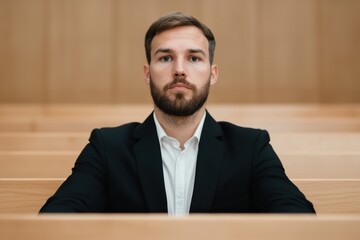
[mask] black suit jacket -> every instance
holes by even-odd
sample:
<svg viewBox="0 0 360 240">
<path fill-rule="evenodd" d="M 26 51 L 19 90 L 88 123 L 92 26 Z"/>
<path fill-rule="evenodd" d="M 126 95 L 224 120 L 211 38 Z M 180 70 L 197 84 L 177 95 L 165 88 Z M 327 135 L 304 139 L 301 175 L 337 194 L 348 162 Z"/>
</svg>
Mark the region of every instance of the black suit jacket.
<svg viewBox="0 0 360 240">
<path fill-rule="evenodd" d="M 167 204 L 160 147 L 153 116 L 151 115 L 142 123 L 130 123 L 119 127 L 98 129 L 93 130 L 88 144 L 78 158 L 71 174 L 52 197 L 51 196 L 39 212 L 149 212 L 153 213 L 167 212 Z M 260 212 L 292 213 L 315 212 L 312 205 L 292 182 L 288 178 L 285 173 L 282 164 L 269 143 L 269 136 L 267 131 L 240 127 L 227 122 L 217 122 L 207 113 L 199 145 L 193 194 L 191 203 L 190 212 L 206 213 L 217 212 L 227 213 Z"/>
</svg>

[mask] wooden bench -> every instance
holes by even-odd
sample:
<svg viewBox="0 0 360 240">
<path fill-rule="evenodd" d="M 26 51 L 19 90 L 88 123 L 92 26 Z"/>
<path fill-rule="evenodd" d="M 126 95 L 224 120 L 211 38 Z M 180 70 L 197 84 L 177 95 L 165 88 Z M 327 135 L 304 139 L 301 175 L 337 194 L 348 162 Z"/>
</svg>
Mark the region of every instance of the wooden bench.
<svg viewBox="0 0 360 240">
<path fill-rule="evenodd" d="M 255 104 L 232 105 L 228 104 L 213 104 L 208 107 L 211 114 L 218 120 L 224 120 L 233 122 L 239 125 L 266 129 L 270 130 L 271 143 L 282 160 L 288 175 L 295 180 L 296 184 L 303 190 L 309 199 L 313 201 L 318 212 L 323 213 L 360 213 L 359 163 L 360 159 L 360 104 L 338 104 L 334 105 L 310 104 L 297 105 L 289 104 Z M 143 121 L 152 110 L 152 105 L 73 105 L 51 104 L 47 105 L 29 104 L 0 104 L 0 212 L 36 212 L 49 196 L 53 194 L 64 178 L 69 175 L 78 154 L 88 142 L 90 131 L 94 128 L 105 126 L 115 126 L 132 121 Z M 47 179 L 47 177 L 58 177 L 59 179 Z"/>
<path fill-rule="evenodd" d="M 153 104 L 72 104 L 24 104 L 6 104 L 2 103 L 4 104 L 0 104 L 0 117 L 7 116 L 11 116 L 15 117 L 17 116 L 40 117 L 45 116 L 52 117 L 50 116 L 56 117 L 71 116 L 90 117 L 95 115 L 100 116 L 122 116 L 125 114 L 133 116 L 140 114 L 141 116 L 148 115 L 153 109 Z M 356 111 L 357 107 L 348 107 L 352 105 L 337 105 L 337 107 L 331 107 L 330 111 L 335 112 L 336 115 L 347 115 L 354 116 L 352 112 Z"/>
<path fill-rule="evenodd" d="M 0 177 L 5 178 L 64 178 L 68 176 L 79 154 L 79 151 L 0 151 Z M 306 178 L 327 179 L 360 179 L 360 153 L 346 153 L 342 152 L 336 153 L 310 153 L 302 152 L 286 153 L 279 152 L 279 156 L 289 177 L 302 179 Z"/>
<path fill-rule="evenodd" d="M 210 104 L 208 108 L 211 114 L 218 120 L 230 121 L 238 125 L 266 129 L 270 131 L 311 131 L 316 132 L 333 131 L 360 131 L 360 104 L 336 105 L 304 104 L 305 105 L 284 104 L 280 105 L 272 104 Z M 152 105 L 146 105 L 133 104 L 123 105 L 50 105 L 0 105 L 0 132 L 19 131 L 50 131 L 48 132 L 75 131 L 88 132 L 94 128 L 108 126 L 117 126 L 129 122 L 137 121 L 142 122 L 149 114 L 152 110 Z"/>
<path fill-rule="evenodd" d="M 265 116 L 274 118 L 283 117 L 352 117 L 360 117 L 360 104 L 352 103 L 338 104 L 340 103 L 330 104 L 314 104 L 310 103 L 302 104 L 291 104 L 287 103 L 273 104 L 240 104 L 228 103 L 222 104 L 208 103 L 207 109 L 215 114 L 225 116 L 229 115 L 248 116 Z M 0 106 L 0 117 L 5 116 L 85 116 L 87 117 L 96 115 L 107 116 L 121 116 L 124 114 L 132 115 L 141 114 L 147 114 L 154 109 L 152 104 L 72 104 L 6 104 L 2 103 Z"/>
<path fill-rule="evenodd" d="M 80 152 L 85 146 L 88 142 L 88 139 L 91 133 L 73 133 L 69 132 L 67 133 L 0 133 L 0 150 L 14 151 L 18 150 L 23 151 L 44 151 L 42 150 L 51 151 L 61 151 L 65 150 L 70 151 L 76 151 Z"/>
<path fill-rule="evenodd" d="M 81 239 L 92 240 L 111 240 L 115 239 L 138 240 L 182 240 L 186 239 L 217 240 L 249 239 L 254 240 L 306 240 L 310 239 L 317 240 L 358 240 L 360 236 L 360 215 L 354 215 L 278 215 L 243 214 L 221 215 L 217 214 L 191 215 L 187 217 L 169 217 L 165 215 L 141 214 L 134 215 L 128 214 L 71 214 L 61 215 L 57 214 L 47 215 L 7 214 L 0 216 L 0 231 L 3 239 L 20 240 L 26 239 L 31 240 L 45 239 L 60 240 L 77 240 Z"/>
<path fill-rule="evenodd" d="M 273 133 L 270 133 L 271 143 L 277 152 L 323 152 L 327 153 L 334 152 L 343 152 L 360 153 L 360 132 L 327 132 L 319 133 L 307 132 L 303 133 L 299 132 L 284 132 L 282 133 L 277 132 Z M 81 151 L 88 142 L 88 139 L 91 133 L 77 133 L 69 132 L 53 133 L 43 132 L 41 133 L 0 133 L 0 151 L 62 151 L 66 150 L 75 151 Z"/>
<path fill-rule="evenodd" d="M 293 179 L 294 183 L 304 192 L 308 199 L 312 201 L 318 213 L 360 213 L 360 179 Z M 43 178 L 39 179 L 10 178 L 8 179 L 2 178 L 0 181 L 0 213 L 36 213 L 45 202 L 56 190 L 65 179 L 47 179 Z"/>
<path fill-rule="evenodd" d="M 23 117 L 4 117 L 0 119 L 0 132 L 88 132 L 95 128 L 104 127 L 112 127 L 121 125 L 130 122 L 143 122 L 146 117 L 135 116 L 124 114 L 124 116 L 119 117 L 115 116 L 75 117 L 71 116 L 67 117 L 35 117 L 31 118 Z M 360 132 L 360 118 L 293 118 L 273 119 L 262 116 L 255 117 L 227 115 L 229 116 L 226 116 L 215 118 L 220 121 L 228 121 L 240 126 L 256 128 L 266 129 L 272 132 L 284 132 L 288 131 L 305 132 Z"/>
</svg>

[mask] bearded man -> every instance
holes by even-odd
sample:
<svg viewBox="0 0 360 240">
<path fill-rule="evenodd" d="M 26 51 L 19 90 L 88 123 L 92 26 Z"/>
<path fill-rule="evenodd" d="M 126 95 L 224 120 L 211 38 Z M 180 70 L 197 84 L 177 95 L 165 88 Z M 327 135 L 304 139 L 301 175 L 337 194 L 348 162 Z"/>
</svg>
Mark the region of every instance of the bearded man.
<svg viewBox="0 0 360 240">
<path fill-rule="evenodd" d="M 195 18 L 181 13 L 172 13 L 160 18 L 151 25 L 145 36 L 145 46 L 147 62 L 144 67 L 144 80 L 149 85 L 154 104 L 154 110 L 143 123 L 130 123 L 118 127 L 97 129 L 93 130 L 89 142 L 77 159 L 72 173 L 42 208 L 39 212 L 94 212 L 139 213 L 167 213 L 171 215 L 185 215 L 191 213 L 315 213 L 313 206 L 293 183 L 289 180 L 279 159 L 269 143 L 270 139 L 267 131 L 242 127 L 226 122 L 216 122 L 206 110 L 206 102 L 210 88 L 218 79 L 218 67 L 214 63 L 215 39 L 210 29 Z"/>
</svg>

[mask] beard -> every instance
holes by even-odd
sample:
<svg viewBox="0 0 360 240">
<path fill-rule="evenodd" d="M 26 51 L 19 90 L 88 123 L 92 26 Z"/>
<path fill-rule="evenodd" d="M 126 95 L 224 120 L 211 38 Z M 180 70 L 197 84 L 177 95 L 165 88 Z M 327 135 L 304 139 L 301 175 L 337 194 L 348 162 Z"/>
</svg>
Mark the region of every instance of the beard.
<svg viewBox="0 0 360 240">
<path fill-rule="evenodd" d="M 210 77 L 206 84 L 201 88 L 199 89 L 194 85 L 190 83 L 184 78 L 177 77 L 170 83 L 166 85 L 163 89 L 159 89 L 154 83 L 150 76 L 150 88 L 152 97 L 155 105 L 162 111 L 166 114 L 173 116 L 182 117 L 186 117 L 191 115 L 198 111 L 205 103 L 208 97 L 209 92 L 210 88 Z M 168 95 L 168 91 L 171 87 L 178 83 L 185 84 L 187 88 L 191 90 L 193 95 L 192 98 L 187 100 L 184 93 L 178 92 L 173 96 Z"/>
</svg>

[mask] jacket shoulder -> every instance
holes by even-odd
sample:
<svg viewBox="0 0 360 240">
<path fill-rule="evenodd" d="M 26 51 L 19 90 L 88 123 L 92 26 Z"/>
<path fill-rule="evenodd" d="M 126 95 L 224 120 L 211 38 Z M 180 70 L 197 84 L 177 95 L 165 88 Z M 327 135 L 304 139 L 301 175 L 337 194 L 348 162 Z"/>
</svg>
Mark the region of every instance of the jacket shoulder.
<svg viewBox="0 0 360 240">
<path fill-rule="evenodd" d="M 139 122 L 130 122 L 132 123 L 127 123 L 119 126 L 113 127 L 107 127 L 99 128 L 96 130 L 99 130 L 102 134 L 107 135 L 120 135 L 132 133 L 140 124 Z"/>
<path fill-rule="evenodd" d="M 239 126 L 232 123 L 226 122 L 218 122 L 223 132 L 223 136 L 225 141 L 232 147 L 245 146 L 250 149 L 254 148 L 255 146 L 260 144 L 260 147 L 265 145 L 269 143 L 270 142 L 270 138 L 269 134 L 266 130 L 254 128 L 246 127 Z"/>
<path fill-rule="evenodd" d="M 262 133 L 266 132 L 267 134 L 267 131 L 263 129 L 254 128 L 239 126 L 229 122 L 222 121 L 218 122 L 218 123 L 223 131 L 224 135 L 235 135 L 233 136 L 239 135 L 247 137 L 251 137 L 251 136 L 255 137 Z"/>
<path fill-rule="evenodd" d="M 103 142 L 103 143 L 113 145 L 113 144 L 117 145 L 120 144 L 118 143 L 123 144 L 130 141 L 136 128 L 141 124 L 137 122 L 132 122 L 126 124 L 114 127 L 110 127 L 98 128 L 95 129 L 91 132 L 90 141 L 91 142 L 97 139 Z"/>
</svg>

